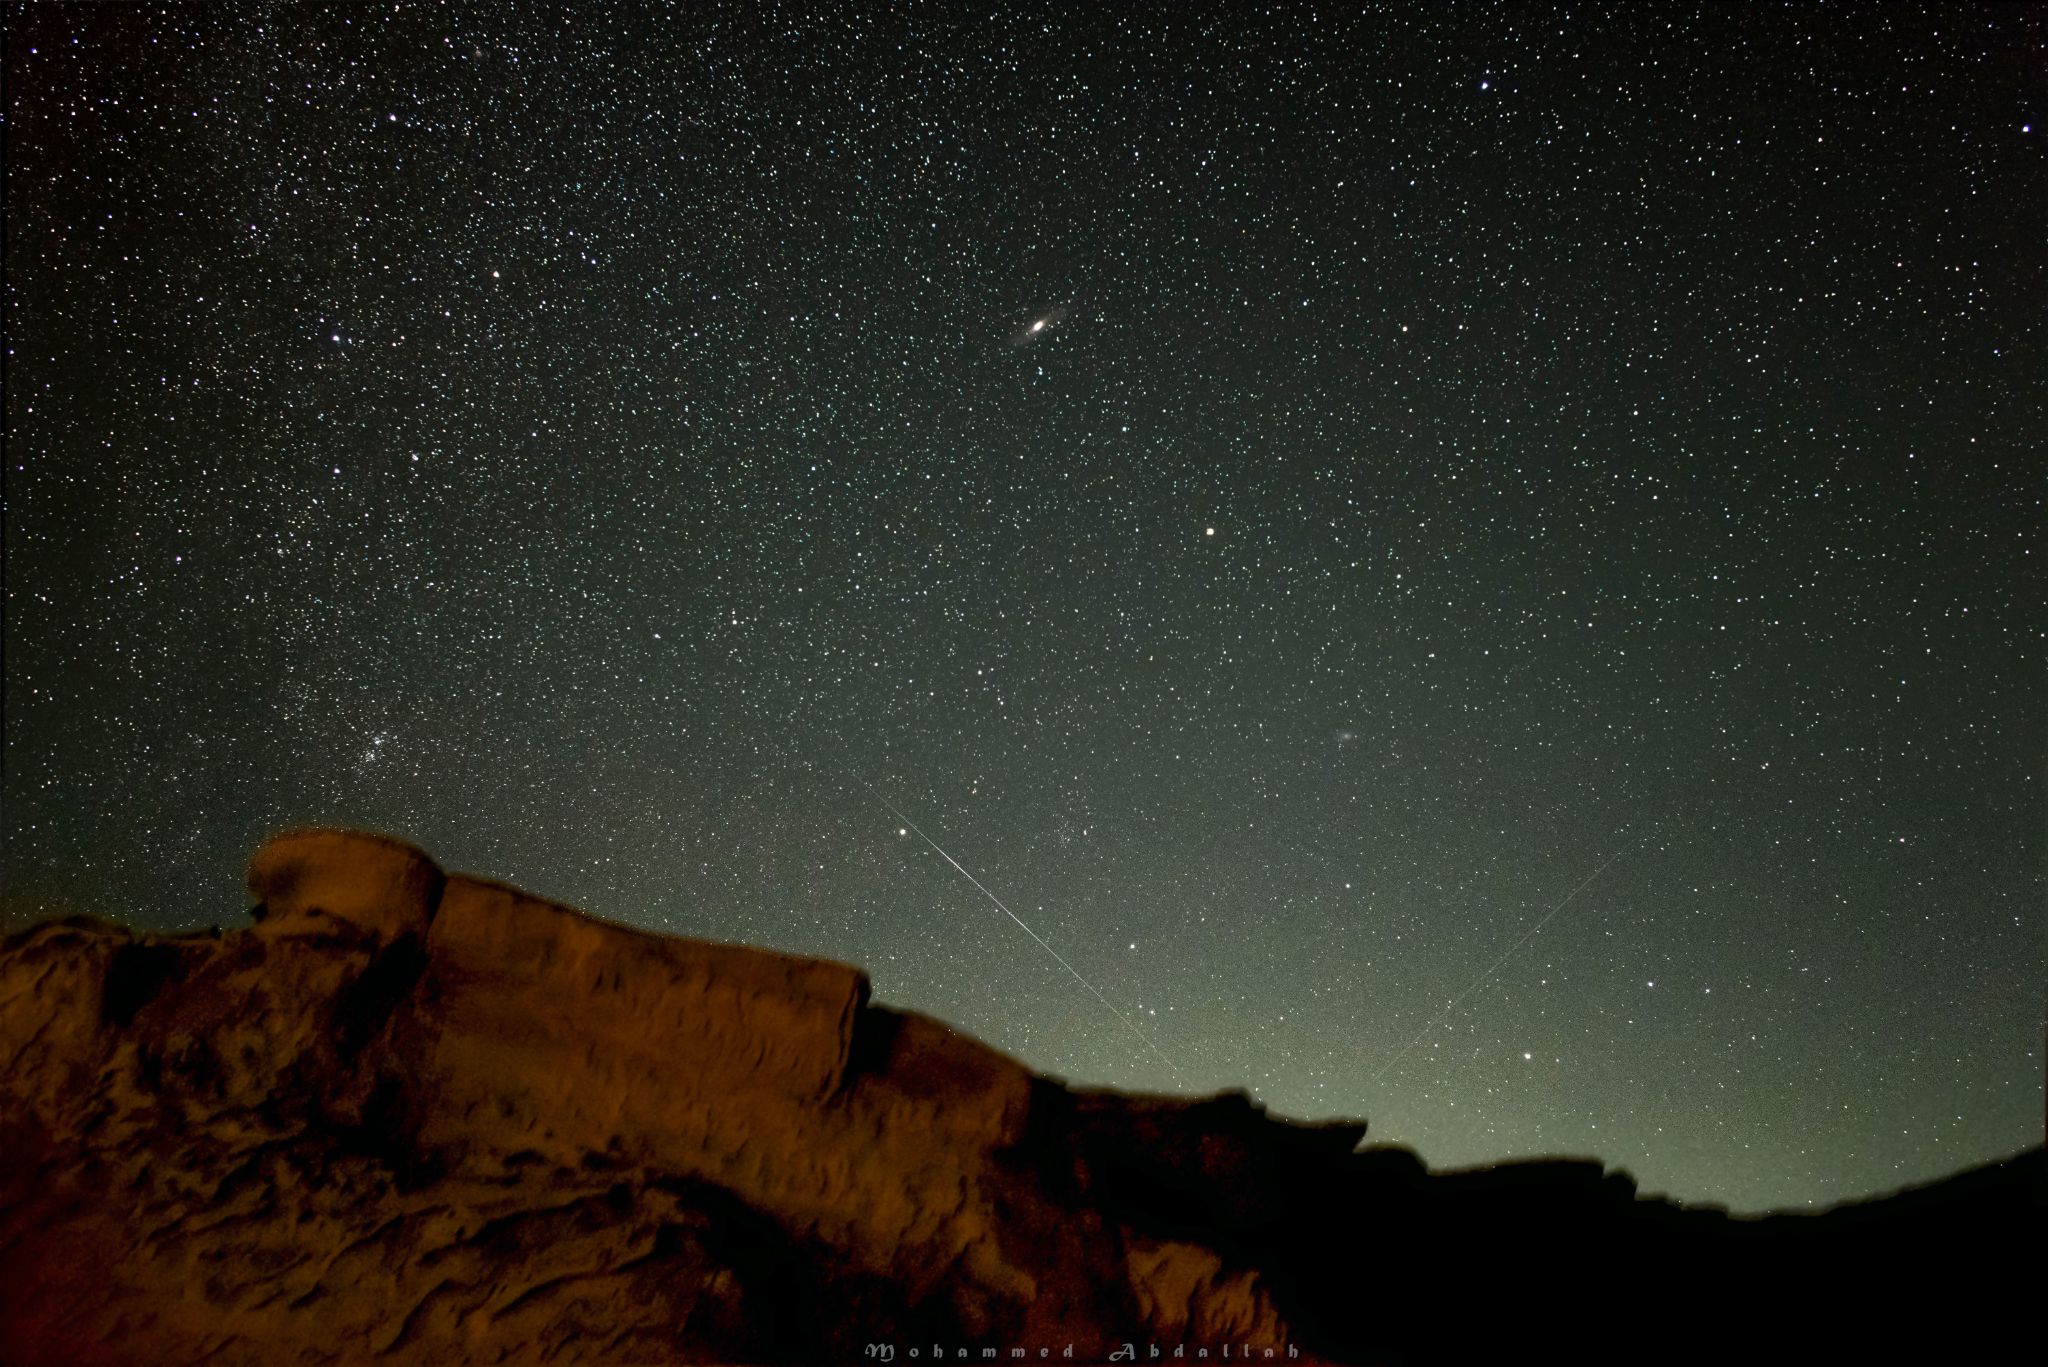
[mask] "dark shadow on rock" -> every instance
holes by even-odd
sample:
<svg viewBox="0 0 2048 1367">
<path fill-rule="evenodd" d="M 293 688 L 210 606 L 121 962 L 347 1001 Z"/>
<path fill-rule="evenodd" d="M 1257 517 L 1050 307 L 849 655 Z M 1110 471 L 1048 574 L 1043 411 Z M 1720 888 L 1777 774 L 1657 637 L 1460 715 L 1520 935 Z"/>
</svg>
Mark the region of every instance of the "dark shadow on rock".
<svg viewBox="0 0 2048 1367">
<path fill-rule="evenodd" d="M 133 940 L 116 948 L 108 965 L 101 1003 L 101 1020 L 110 1026 L 125 1027 L 132 1023 L 138 1011 L 182 974 L 185 956 L 173 945 Z"/>
</svg>

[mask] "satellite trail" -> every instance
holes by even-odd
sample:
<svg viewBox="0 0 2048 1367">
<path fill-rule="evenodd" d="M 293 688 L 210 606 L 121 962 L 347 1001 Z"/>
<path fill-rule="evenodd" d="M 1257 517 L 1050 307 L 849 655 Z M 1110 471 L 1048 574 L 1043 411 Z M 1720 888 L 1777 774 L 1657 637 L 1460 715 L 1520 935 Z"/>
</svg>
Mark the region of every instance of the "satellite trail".
<svg viewBox="0 0 2048 1367">
<path fill-rule="evenodd" d="M 1489 979 L 1522 947 L 1632 846 L 1626 846 L 1611 856 L 1513 944 L 1476 979 L 1455 997 L 1382 1067 L 1372 1075 L 1372 1081 L 1377 1082 L 1468 996 Z"/>
<path fill-rule="evenodd" d="M 881 793 L 863 780 L 856 779 L 886 808 L 952 866 L 1022 930 L 1120 1021 L 1128 1030 L 1160 1059 L 1183 1086 L 1192 1086 L 1175 1064 L 1132 1020 L 1116 1007 L 979 880 Z"/>
</svg>

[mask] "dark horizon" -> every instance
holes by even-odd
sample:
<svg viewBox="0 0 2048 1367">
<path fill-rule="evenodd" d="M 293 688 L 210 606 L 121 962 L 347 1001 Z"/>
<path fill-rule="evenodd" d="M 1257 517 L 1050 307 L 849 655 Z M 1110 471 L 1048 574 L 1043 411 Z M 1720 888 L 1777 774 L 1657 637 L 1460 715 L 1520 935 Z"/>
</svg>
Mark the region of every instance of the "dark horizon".
<svg viewBox="0 0 2048 1367">
<path fill-rule="evenodd" d="M 1287 1117 L 1355 1116 L 1439 1166 L 1591 1153 L 1674 1199 L 1746 1210 L 1831 1205 L 1933 1180 L 2040 1144 L 2043 1124 L 2042 291 L 2042 14 L 2003 6 L 1813 11 L 1400 7 L 1366 16 L 1041 10 L 783 16 L 496 3 L 448 11 L 7 6 L 5 892 L 12 914 L 77 907 L 156 931 L 238 923 L 243 862 L 267 833 L 308 823 L 371 827 L 614 921 L 859 964 L 882 1001 L 928 1013 L 1076 1085 L 1198 1092 L 1241 1086 Z"/>
<path fill-rule="evenodd" d="M 2034 1299 L 2022 1258 L 2048 1196 L 2048 1149 L 1867 1205 L 1752 1220 L 1652 1199 L 1599 1162 L 1545 1160 L 1433 1175 L 1410 1149 L 1365 1147 L 1362 1122 L 1286 1122 L 1236 1092 L 1198 1099 L 1065 1088 L 927 1016 L 874 1004 L 864 975 L 839 963 L 651 934 L 439 866 L 427 852 L 363 832 L 301 831 L 267 841 L 249 862 L 252 927 L 155 938 L 93 921 L 47 922 L 0 945 L 0 1051 L 19 1062 L 0 1085 L 12 1164 L 0 1176 L 0 1351 L 11 1361 L 126 1365 L 236 1353 L 253 1361 L 344 1361 L 370 1351 L 415 1361 L 819 1363 L 910 1360 L 1441 1362 L 1699 1363 L 1941 1359 L 2015 1341 Z"/>
<path fill-rule="evenodd" d="M 1820 1213 L 1809 1206 L 1739 1210 L 1714 1201 L 1685 1201 L 1679 1196 L 1641 1186 L 1629 1169 L 1596 1152 L 1531 1152 L 1455 1165 L 1436 1163 L 1413 1146 L 1379 1138 L 1368 1129 L 1357 1149 L 1359 1153 L 1406 1154 L 1418 1159 L 1430 1176 L 1451 1178 L 1475 1176 L 1527 1164 L 1600 1165 L 1610 1177 L 1624 1178 L 1644 1200 L 1669 1200 L 1693 1209 L 1721 1209 L 1739 1220 Z M 0 898 L 0 938 L 12 939 L 54 922 L 116 925 L 148 937 L 212 939 L 220 934 L 251 928 L 241 923 L 262 912 L 260 905 L 248 906 L 237 917 L 196 926 L 155 931 L 134 927 L 82 906 L 36 905 L 32 902 L 11 904 Z M 2033 1142 L 1951 1172 L 1921 1179 L 1832 1203 L 1826 1209 L 1866 1206 L 1949 1187 L 1955 1180 L 1983 1176 L 2044 1150 L 2042 1137 Z M 871 1004 L 893 1012 L 919 1015 L 958 1036 L 1029 1067 L 1029 1060 L 1018 1058 L 940 1018 L 876 996 Z M 1187 1094 L 1170 1090 L 1130 1093 L 1106 1084 L 1089 1084 L 1038 1069 L 1040 1075 L 1084 1095 L 1096 1092 L 1135 1097 L 1180 1098 Z M 1273 1113 L 1276 1120 L 1301 1123 L 1371 1123 L 1368 1116 L 1291 1116 Z M 643 933 L 668 934 L 584 908 L 571 909 L 599 922 Z M 1244 1087 L 1228 1087 L 1193 1095 L 1197 1100 L 1244 1096 L 1262 1106 Z M 473 871 L 458 871 L 471 880 L 525 892 L 514 885 Z M 411 846 L 394 831 L 361 832 Z M 272 834 L 325 830 L 348 832 L 347 828 L 295 827 Z M 767 948 L 714 937 L 687 937 L 750 948 Z M 858 970 L 865 976 L 865 966 L 849 961 L 825 960 Z"/>
</svg>

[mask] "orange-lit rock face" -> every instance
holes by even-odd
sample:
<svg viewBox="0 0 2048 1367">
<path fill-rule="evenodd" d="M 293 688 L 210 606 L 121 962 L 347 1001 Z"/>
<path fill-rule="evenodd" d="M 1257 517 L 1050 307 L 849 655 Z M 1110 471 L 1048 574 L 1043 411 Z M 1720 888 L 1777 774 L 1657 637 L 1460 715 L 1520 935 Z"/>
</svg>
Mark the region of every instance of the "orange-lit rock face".
<svg viewBox="0 0 2048 1367">
<path fill-rule="evenodd" d="M 442 893 L 443 875 L 423 852 L 397 841 L 346 831 L 306 829 L 286 833 L 267 841 L 250 862 L 248 881 L 258 923 L 271 933 L 333 934 L 348 928 L 386 939 L 425 934 Z"/>
<path fill-rule="evenodd" d="M 0 1360 L 47 1349 L 66 1361 L 151 1362 L 220 1350 L 224 1361 L 353 1361 L 390 1347 L 409 1360 L 724 1360 L 734 1356 L 800 1360 L 907 1333 L 981 1343 L 1109 1341 L 1205 1323 L 1285 1338 L 1256 1274 L 1177 1243 L 1127 1250 L 1122 1230 L 1082 1204 L 1070 1154 L 1048 1164 L 1026 1135 L 1073 1105 L 1061 1089 L 933 1020 L 869 1006 L 866 976 L 844 965 L 638 933 L 473 877 L 447 876 L 411 846 L 342 831 L 295 831 L 265 844 L 249 869 L 258 928 L 221 937 L 139 938 L 111 926 L 45 926 L 10 943 L 0 970 L 10 1144 L 39 1176 L 11 1190 L 4 1271 L 36 1288 L 34 1313 L 9 1317 Z"/>
<path fill-rule="evenodd" d="M 1744 1222 L 1637 1198 L 1632 1183 L 1592 1162 L 1542 1162 L 1434 1178 L 1405 1150 L 1357 1150 L 1363 1125 L 1276 1123 L 1239 1092 L 1196 1100 L 1071 1091 L 933 1020 L 872 1005 L 857 969 L 738 947 L 649 936 L 477 879 L 444 876 L 419 850 L 377 837 L 311 830 L 278 837 L 252 861 L 257 927 L 230 935 L 139 936 L 102 921 L 47 922 L 0 945 L 0 1364 L 910 1362 L 909 1348 L 1077 1360 L 1241 1360 L 1435 1362 L 1897 1360 L 1982 1342 L 1911 1306 L 2031 1307 L 2027 1263 L 2008 1257 L 2044 1206 L 2041 1158 L 1817 1221 Z M 1858 1297 L 1887 1311 L 1859 1340 L 1839 1318 L 1805 1316 L 1807 1338 L 1758 1342 L 1749 1326 Z"/>
</svg>

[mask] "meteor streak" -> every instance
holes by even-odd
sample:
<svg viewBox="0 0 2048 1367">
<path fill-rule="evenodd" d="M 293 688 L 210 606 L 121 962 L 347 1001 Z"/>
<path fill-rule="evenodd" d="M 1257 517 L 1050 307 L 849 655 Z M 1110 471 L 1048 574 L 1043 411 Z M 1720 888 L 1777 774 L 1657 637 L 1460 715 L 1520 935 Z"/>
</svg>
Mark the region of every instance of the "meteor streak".
<svg viewBox="0 0 2048 1367">
<path fill-rule="evenodd" d="M 1124 1013 L 1117 1008 L 978 879 L 875 788 L 856 778 L 886 808 L 952 866 L 1022 930 L 1120 1021 L 1126 1028 L 1161 1060 L 1184 1087 L 1191 1085 L 1171 1059 Z"/>
<path fill-rule="evenodd" d="M 1403 1056 L 1425 1037 L 1467 997 L 1490 978 L 1523 946 L 1626 852 L 1632 846 L 1623 846 L 1569 893 L 1528 931 L 1495 960 L 1490 967 L 1462 991 L 1372 1076 L 1372 1081 L 1377 1082 L 1400 1061 Z"/>
</svg>

